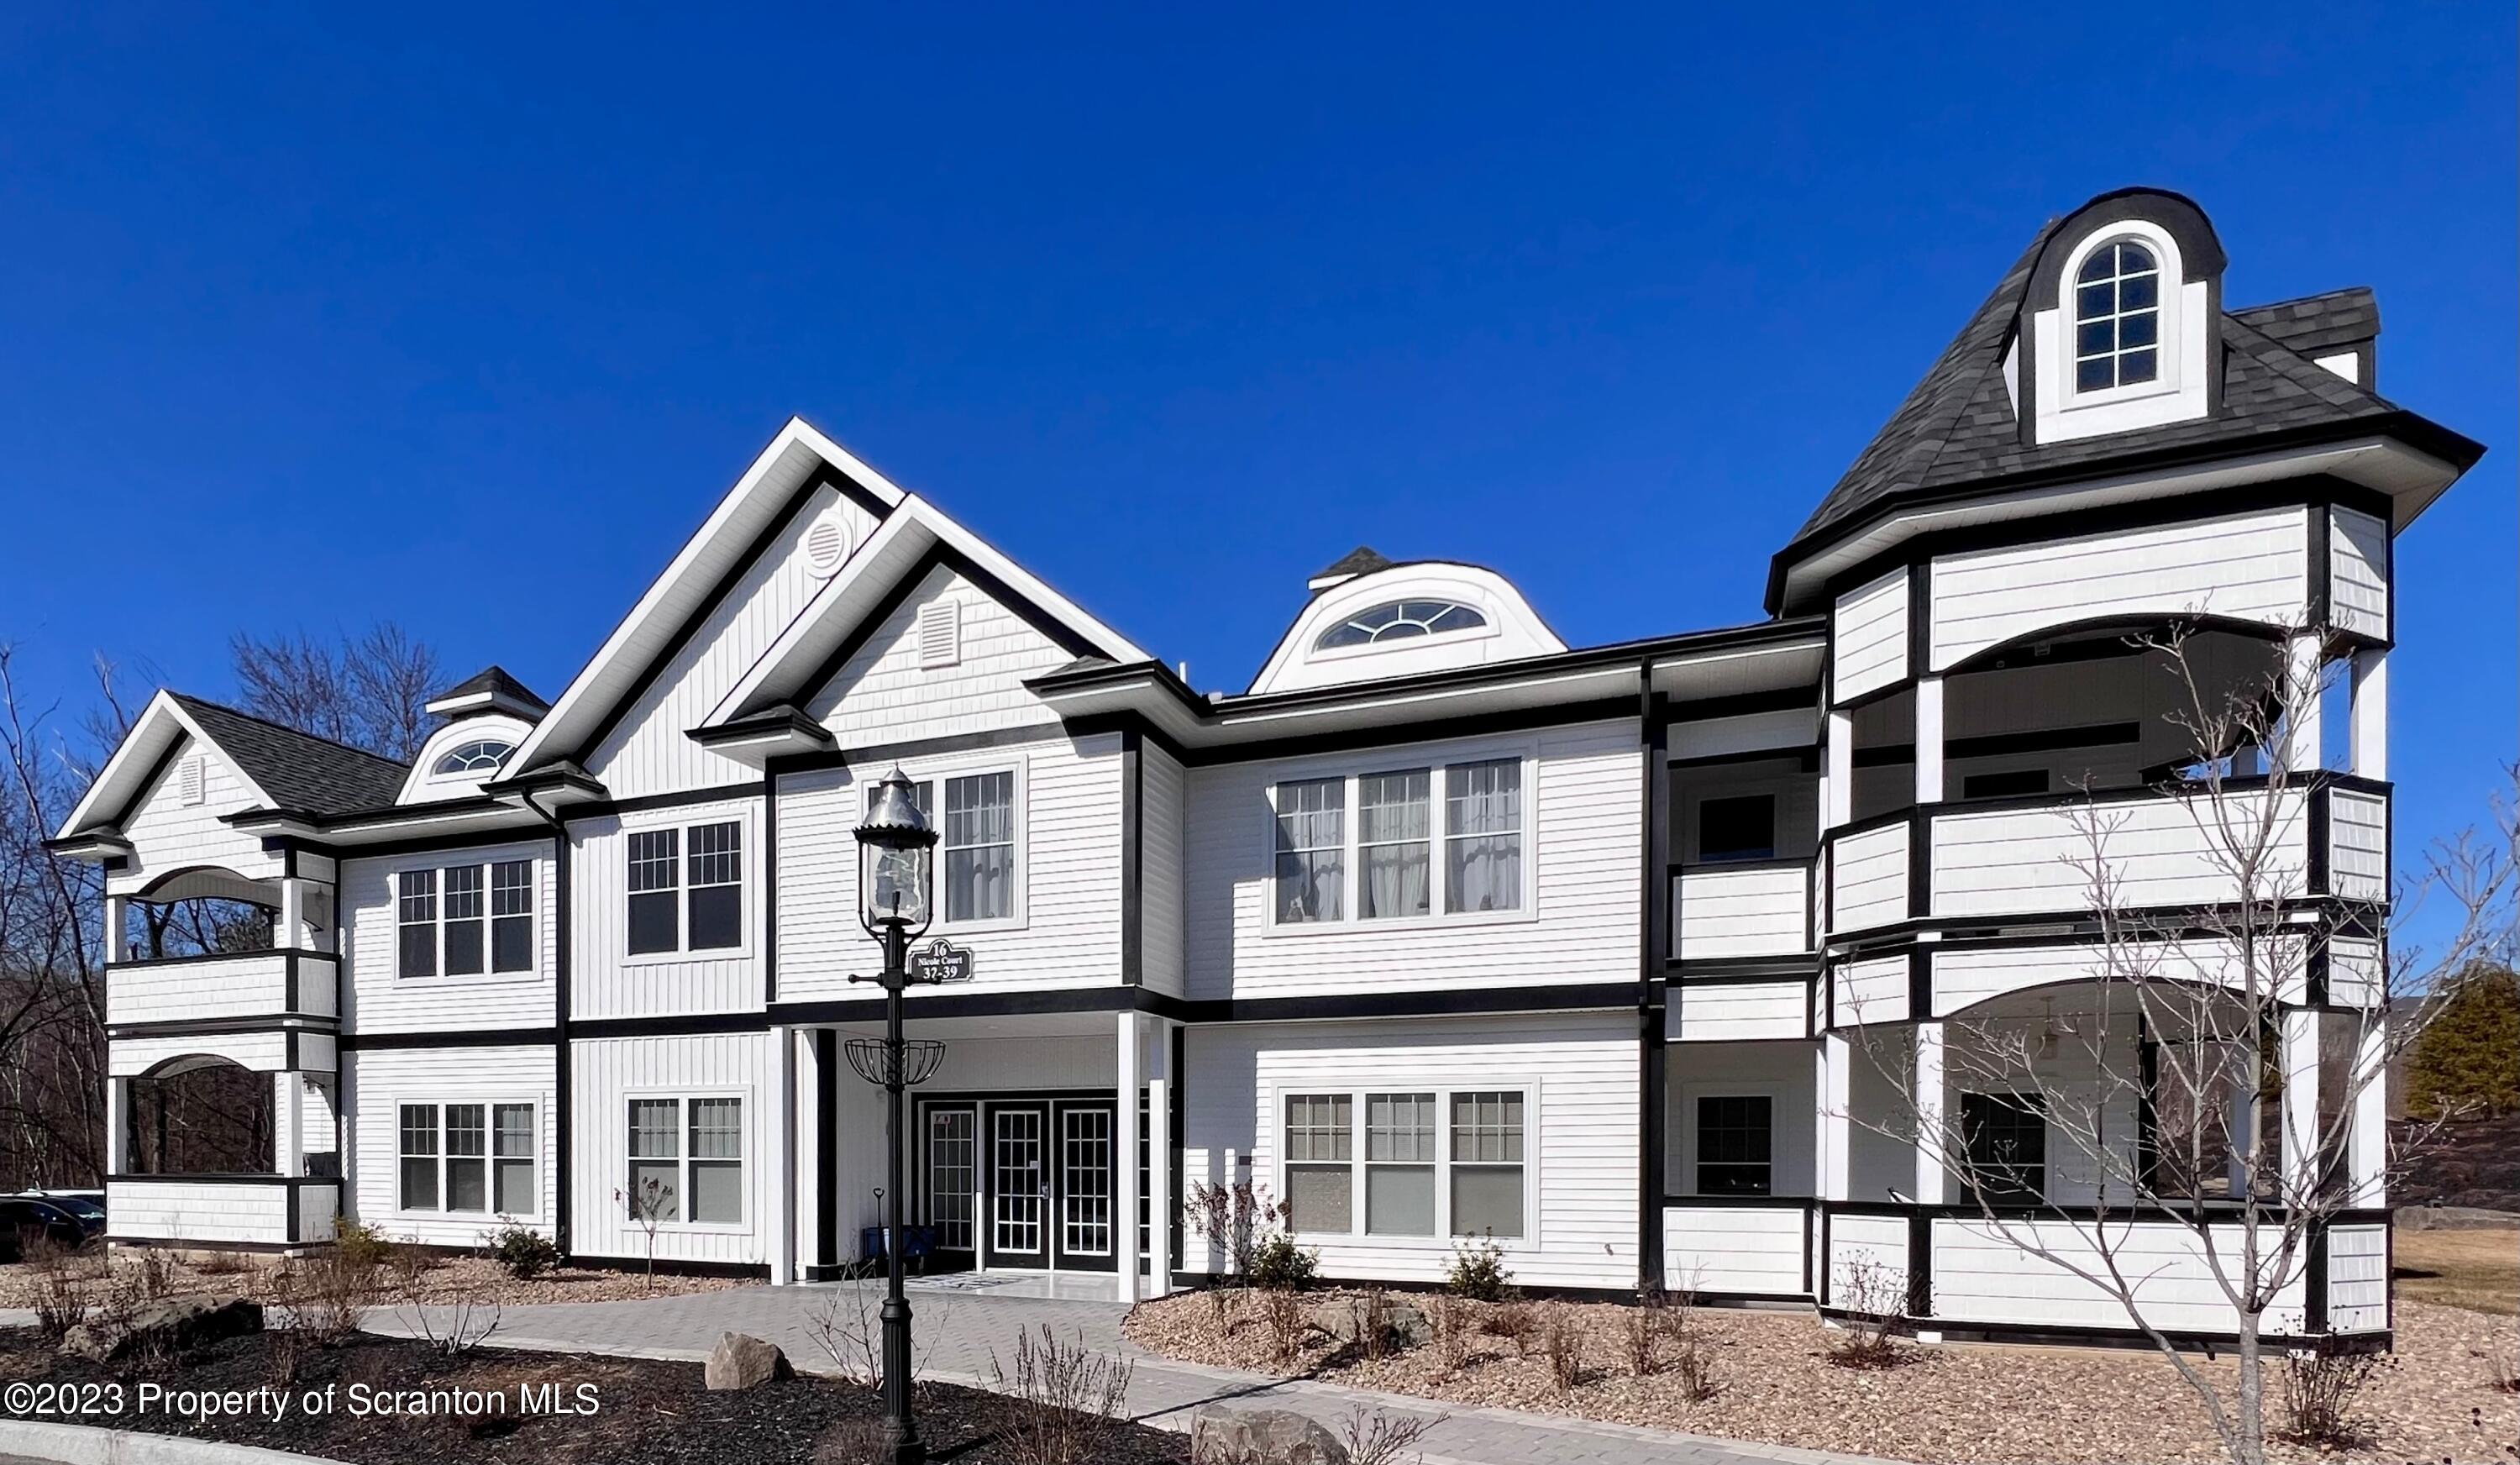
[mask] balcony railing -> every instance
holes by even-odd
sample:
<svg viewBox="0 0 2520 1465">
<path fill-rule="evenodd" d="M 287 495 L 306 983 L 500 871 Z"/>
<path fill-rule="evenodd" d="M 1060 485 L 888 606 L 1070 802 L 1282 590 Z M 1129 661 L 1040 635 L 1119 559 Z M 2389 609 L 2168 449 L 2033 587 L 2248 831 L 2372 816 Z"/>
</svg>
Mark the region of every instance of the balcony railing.
<svg viewBox="0 0 2520 1465">
<path fill-rule="evenodd" d="M 2235 902 L 2241 898 L 2234 855 L 2265 847 L 2259 898 L 2330 896 L 2362 902 L 2386 899 L 2389 856 L 2389 785 L 2336 775 L 2322 775 L 2272 787 L 2265 779 L 2229 780 L 2219 804 L 2203 792 L 2176 797 L 2152 787 L 2106 794 L 1918 807 L 1844 827 L 1830 835 L 1824 927 L 1833 939 L 1915 923 L 2074 915 L 2095 907 L 2094 864 L 2105 860 L 2111 906 L 2123 910 L 2180 910 Z"/>
<path fill-rule="evenodd" d="M 321 952 L 275 950 L 113 963 L 108 966 L 108 1024 L 116 1027 L 170 1022 L 292 1017 L 338 1018 L 337 956 Z"/>
<path fill-rule="evenodd" d="M 1693 960 L 1790 955 L 1813 952 L 1813 862 L 1807 859 L 1689 866 L 1673 871 L 1670 881 L 1675 959 Z"/>
<path fill-rule="evenodd" d="M 338 1179 L 258 1175 L 233 1176 L 115 1176 L 107 1182 L 108 1235 L 116 1240 L 268 1247 L 330 1241 L 340 1203 Z"/>
</svg>

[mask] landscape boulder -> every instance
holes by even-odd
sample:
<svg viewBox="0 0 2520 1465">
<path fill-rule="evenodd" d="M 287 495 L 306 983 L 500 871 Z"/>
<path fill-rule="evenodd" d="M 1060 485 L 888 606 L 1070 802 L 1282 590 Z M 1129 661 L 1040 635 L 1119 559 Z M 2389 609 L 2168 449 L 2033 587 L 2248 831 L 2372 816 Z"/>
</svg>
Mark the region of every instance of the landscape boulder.
<svg viewBox="0 0 2520 1465">
<path fill-rule="evenodd" d="M 1329 1429 L 1309 1416 L 1286 1409 L 1240 1407 L 1214 1402 L 1201 1407 L 1193 1414 L 1191 1455 L 1192 1460 L 1267 1461 L 1271 1465 L 1352 1465 L 1349 1450 Z"/>
<path fill-rule="evenodd" d="M 137 1352 L 172 1354 L 225 1338 L 263 1330 L 263 1308 L 252 1300 L 188 1297 L 142 1305 L 126 1313 L 101 1313 L 68 1331 L 60 1352 L 102 1363 Z"/>
<path fill-rule="evenodd" d="M 704 1366 L 704 1385 L 708 1391 L 743 1391 L 766 1383 L 792 1377 L 792 1369 L 782 1349 L 762 1339 L 726 1331 L 711 1350 Z"/>
<path fill-rule="evenodd" d="M 1307 1310 L 1306 1322 L 1342 1346 L 1359 1342 L 1358 1331 L 1367 1310 L 1364 1299 L 1343 1297 L 1315 1304 Z M 1385 1295 L 1384 1318 L 1394 1346 L 1405 1348 L 1415 1347 L 1431 1340 L 1432 1329 L 1421 1308 L 1402 1297 Z"/>
</svg>

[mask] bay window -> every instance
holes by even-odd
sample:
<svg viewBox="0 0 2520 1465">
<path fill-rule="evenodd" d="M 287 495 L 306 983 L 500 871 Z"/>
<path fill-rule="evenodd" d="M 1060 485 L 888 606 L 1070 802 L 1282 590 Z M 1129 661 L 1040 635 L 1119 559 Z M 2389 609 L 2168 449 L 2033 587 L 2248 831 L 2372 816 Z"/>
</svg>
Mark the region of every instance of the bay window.
<svg viewBox="0 0 2520 1465">
<path fill-rule="evenodd" d="M 1282 927 L 1518 912 L 1527 911 L 1525 761 L 1509 757 L 1279 782 L 1271 791 L 1274 831 L 1272 923 Z"/>
</svg>

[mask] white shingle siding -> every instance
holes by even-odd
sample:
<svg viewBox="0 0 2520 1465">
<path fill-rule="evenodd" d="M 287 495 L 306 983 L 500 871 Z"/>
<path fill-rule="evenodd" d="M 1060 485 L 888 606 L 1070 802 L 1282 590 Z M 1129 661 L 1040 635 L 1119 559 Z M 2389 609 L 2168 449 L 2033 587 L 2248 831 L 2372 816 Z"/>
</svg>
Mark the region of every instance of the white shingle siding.
<svg viewBox="0 0 2520 1465">
<path fill-rule="evenodd" d="M 1021 616 L 1000 604 L 952 569 L 940 565 L 931 570 L 823 688 L 815 688 L 804 710 L 829 729 L 843 748 L 934 738 L 1038 724 L 1047 735 L 1058 732 L 1057 720 L 1022 684 L 1073 658 Z M 959 605 L 956 654 L 949 665 L 927 665 L 922 658 L 922 619 L 929 605 Z"/>
<path fill-rule="evenodd" d="M 1839 963 L 1831 967 L 1835 1004 L 1835 1020 L 1841 1025 L 1907 1021 L 1909 1016 L 1911 981 L 1910 959 L 1904 952 L 1890 956 Z"/>
<path fill-rule="evenodd" d="M 2389 1239 L 2386 1225 L 2338 1225 L 2327 1232 L 2327 1321 L 2330 1332 L 2345 1333 L 2379 1331 L 2389 1326 Z"/>
<path fill-rule="evenodd" d="M 1831 672 L 1831 701 L 1840 704 L 1896 683 L 1909 675 L 1908 663 L 1910 593 L 1907 569 L 1901 568 L 1838 597 L 1832 608 L 1833 662 Z"/>
<path fill-rule="evenodd" d="M 109 970 L 107 982 L 107 1018 L 112 1025 L 250 1017 L 274 1017 L 290 1011 L 326 1016 L 335 1014 L 337 986 L 333 961 L 320 955 L 300 954 L 299 1004 L 292 1007 L 288 956 L 278 952 L 258 952 L 164 964 L 117 965 Z"/>
<path fill-rule="evenodd" d="M 1684 959 L 1787 954 L 1810 951 L 1810 866 L 1796 865 L 1736 869 L 1717 867 L 1692 870 L 1676 879 L 1675 958 Z"/>
<path fill-rule="evenodd" d="M 344 1212 L 392 1237 L 449 1246 L 477 1246 L 486 1232 L 510 1222 L 528 1224 L 549 1233 L 556 1222 L 558 1096 L 554 1048 L 546 1044 L 352 1050 L 343 1072 L 345 1171 L 352 1189 Z M 427 1211 L 405 1212 L 399 1206 L 399 1106 L 404 1103 L 524 1103 L 535 1105 L 535 1209 L 532 1214 L 505 1217 Z M 613 1140 L 616 1149 L 626 1144 L 626 1134 Z M 580 1156 L 581 1169 L 597 1157 Z"/>
<path fill-rule="evenodd" d="M 2389 894 L 2388 844 L 2388 804 L 2384 797 L 2341 788 L 2330 792 L 2331 886 L 2335 894 L 2351 899 L 2381 900 Z"/>
<path fill-rule="evenodd" d="M 1896 821 L 1836 839 L 1829 859 L 1830 896 L 1828 928 L 1834 932 L 1855 931 L 1904 920 L 1909 914 L 1909 825 Z"/>
<path fill-rule="evenodd" d="M 1934 1307 L 1938 1316 L 2029 1326 L 2132 1327 L 2126 1309 L 2114 1296 L 2020 1244 L 2024 1241 L 2067 1259 L 2090 1274 L 2108 1275 L 2107 1266 L 2092 1244 L 2093 1223 L 2023 1219 L 1999 1225 L 1976 1218 L 1937 1219 L 1932 1223 Z M 2236 1321 L 2196 1234 L 2180 1223 L 2113 1221 L 2107 1222 L 2110 1251 L 2150 1323 L 2170 1331 L 2229 1332 Z M 2298 1334 L 2304 1325 L 2303 1285 L 2297 1273 L 2279 1292 L 2264 1323 L 2271 1334 Z M 2227 1268 L 2240 1253 L 2240 1230 L 2232 1226 L 2215 1228 L 2215 1244 Z"/>
<path fill-rule="evenodd" d="M 2306 622 L 2307 510 L 2295 507 L 1942 556 L 1933 561 L 1930 669 L 1942 671 L 1982 650 L 2048 629 L 2093 620 L 2203 613 L 2290 629 Z"/>
<path fill-rule="evenodd" d="M 555 1021 L 557 951 L 556 881 L 549 838 L 414 855 L 343 862 L 339 905 L 344 949 L 342 972 L 349 1009 L 344 1015 L 346 1031 L 370 1033 L 550 1027 Z M 529 859 L 534 865 L 535 967 L 532 971 L 406 979 L 399 976 L 398 877 L 403 871 Z"/>
<path fill-rule="evenodd" d="M 1952 1016 L 1973 1005 L 2009 993 L 2052 985 L 2140 978 L 2243 988 L 2249 979 L 2237 942 L 2198 938 L 2172 942 L 2123 941 L 2112 947 L 2091 944 L 2030 946 L 1994 950 L 1939 951 L 1934 954 L 1935 1016 Z M 2303 970 L 2298 943 L 2258 943 L 2259 982 L 2281 992 L 2287 1000 L 2300 998 Z"/>
<path fill-rule="evenodd" d="M 1190 776 L 1185 856 L 1188 988 L 1192 999 L 1316 996 L 1451 987 L 1510 987 L 1634 981 L 1639 968 L 1641 805 L 1638 725 L 1624 720 L 1488 738 L 1417 744 L 1335 758 L 1272 760 L 1193 769 Z M 1525 873 L 1534 903 L 1532 918 L 1413 922 L 1383 930 L 1368 922 L 1282 931 L 1268 921 L 1274 856 L 1270 788 L 1280 780 L 1516 755 L 1534 758 L 1525 793 Z"/>
<path fill-rule="evenodd" d="M 2389 584 L 2392 549 L 2387 525 L 2376 517 L 2339 507 L 2330 511 L 2329 572 L 2331 576 L 2330 617 L 2336 628 L 2385 641 L 2391 634 Z"/>
<path fill-rule="evenodd" d="M 107 1183 L 110 1235 L 219 1243 L 271 1244 L 288 1240 L 293 1187 L 271 1183 L 216 1183 L 132 1179 Z M 306 1209 L 324 1211 L 323 1229 L 306 1233 L 306 1240 L 320 1240 L 330 1236 L 331 1186 L 311 1186 L 301 1191 L 315 1202 Z"/>
<path fill-rule="evenodd" d="M 658 1227 L 654 1253 L 659 1261 L 765 1265 L 774 1227 L 772 1174 L 778 1160 L 772 1081 L 777 1069 L 772 1035 L 765 1033 L 586 1040 L 572 1044 L 573 1126 L 571 1247 L 584 1254 L 645 1261 L 649 1238 L 614 1192 L 626 1189 L 628 1177 L 628 1099 L 635 1092 L 660 1097 L 731 1095 L 742 1098 L 744 1219 L 737 1224 L 698 1226 L 669 1222 Z"/>
<path fill-rule="evenodd" d="M 1733 1206 L 1699 1208 L 1677 1205 L 1666 1208 L 1663 1215 L 1665 1288 L 1704 1294 L 1802 1295 L 1807 1244 L 1805 1213 L 1799 1205 L 1765 1207 Z"/>
<path fill-rule="evenodd" d="M 282 857 L 265 851 L 259 836 L 243 834 L 223 821 L 226 817 L 260 804 L 224 756 L 188 737 L 177 755 L 124 816 L 120 828 L 133 849 L 126 867 L 106 876 L 110 894 L 135 894 L 170 872 L 196 866 L 215 866 L 255 880 L 282 874 Z M 181 767 L 190 763 L 200 767 L 203 790 L 200 799 L 188 802 L 179 786 Z"/>
<path fill-rule="evenodd" d="M 1809 1025 L 1809 985 L 1799 980 L 1782 982 L 1736 982 L 1674 984 L 1668 993 L 1666 1025 L 1669 1041 L 1694 1043 L 1800 1039 L 1807 1036 Z"/>
<path fill-rule="evenodd" d="M 2220 808 L 2200 795 L 2189 801 L 2153 793 L 2091 804 L 1942 815 L 1931 821 L 1933 914 L 1940 917 L 2041 913 L 2092 910 L 2095 900 L 2094 864 L 2104 861 L 2112 875 L 2111 900 L 2124 908 L 2153 908 L 2237 899 L 2237 854 L 2259 841 L 2265 799 L 2278 798 L 2282 805 L 2262 826 L 2269 846 L 2258 880 L 2258 899 L 2304 894 L 2307 865 L 2306 792 L 2297 786 L 2277 791 L 2227 790 Z"/>
<path fill-rule="evenodd" d="M 1906 1216 L 1834 1215 L 1828 1220 L 1827 1306 L 1850 1310 L 1906 1312 L 1908 1300 L 1909 1225 Z"/>
<path fill-rule="evenodd" d="M 2379 941 L 2339 935 L 2329 938 L 2328 1001 L 2341 1006 L 2373 1007 L 2380 1005 L 2388 996 L 2389 974 L 2383 944 Z"/>
<path fill-rule="evenodd" d="M 273 1029 L 247 1033 L 198 1033 L 159 1037 L 116 1039 L 109 1043 L 111 1075 L 116 1078 L 138 1077 L 172 1059 L 197 1056 L 220 1056 L 253 1072 L 278 1072 L 287 1067 L 287 1033 Z M 325 1071 L 332 1067 L 331 1053 L 311 1054 L 301 1039 L 301 1060 L 308 1071 Z M 332 1041 L 326 1036 L 324 1045 L 328 1050 Z"/>
<path fill-rule="evenodd" d="M 1226 1180 L 1226 1151 L 1254 1157 L 1250 1174 L 1280 1197 L 1281 1094 L 1382 1087 L 1497 1088 L 1530 1086 L 1525 1124 L 1526 1164 L 1537 1164 L 1534 1240 L 1503 1242 L 1508 1264 L 1525 1285 L 1634 1288 L 1639 1241 L 1637 1046 L 1633 1013 L 1285 1026 L 1192 1027 L 1187 1037 L 1184 1186 Z M 1440 1281 L 1453 1256 L 1448 1237 L 1399 1240 L 1361 1236 L 1321 1243 L 1321 1266 L 1327 1276 L 1415 1281 Z M 1222 1270 L 1194 1229 L 1185 1238 L 1191 1270 Z"/>
</svg>

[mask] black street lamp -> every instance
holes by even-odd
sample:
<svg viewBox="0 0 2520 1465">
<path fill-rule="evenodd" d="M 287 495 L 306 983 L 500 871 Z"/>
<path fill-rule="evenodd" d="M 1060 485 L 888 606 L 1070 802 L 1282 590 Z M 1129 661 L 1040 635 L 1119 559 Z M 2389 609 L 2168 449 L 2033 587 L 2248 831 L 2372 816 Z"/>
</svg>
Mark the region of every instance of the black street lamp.
<svg viewBox="0 0 2520 1465">
<path fill-rule="evenodd" d="M 935 1041 L 906 1042 L 903 1036 L 903 993 L 914 980 L 907 961 L 909 946 L 931 921 L 932 849 L 938 836 L 919 807 L 915 787 L 897 768 L 874 787 L 865 820 L 854 831 L 861 848 L 860 882 L 863 925 L 882 946 L 883 967 L 878 978 L 850 977 L 850 981 L 878 980 L 886 999 L 886 1031 L 883 1040 L 850 1039 L 845 1045 L 850 1066 L 865 1080 L 881 1085 L 887 1091 L 885 1223 L 886 1297 L 881 1309 L 882 1397 L 892 1439 L 892 1465 L 925 1465 L 926 1452 L 917 1434 L 911 1399 L 911 1313 L 904 1288 L 903 1152 L 904 1092 L 933 1075 L 944 1048 Z"/>
</svg>

